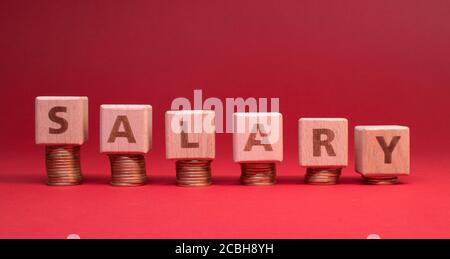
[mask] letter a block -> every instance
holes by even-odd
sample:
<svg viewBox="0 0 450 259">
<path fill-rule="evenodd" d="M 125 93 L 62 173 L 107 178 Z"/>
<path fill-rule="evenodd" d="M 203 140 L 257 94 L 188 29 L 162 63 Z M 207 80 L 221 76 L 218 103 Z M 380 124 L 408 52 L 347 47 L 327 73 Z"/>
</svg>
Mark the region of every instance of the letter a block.
<svg viewBox="0 0 450 259">
<path fill-rule="evenodd" d="M 166 157 L 168 159 L 184 160 L 185 159 L 206 159 L 211 160 L 215 158 L 215 112 L 208 110 L 192 110 L 188 111 L 167 111 L 165 117 Z"/>
<path fill-rule="evenodd" d="M 36 144 L 56 144 L 79 145 L 83 144 L 88 138 L 88 97 L 46 97 L 37 97 L 35 101 L 35 136 Z"/>
<path fill-rule="evenodd" d="M 395 177 L 405 175 L 409 175 L 410 169 L 410 143 L 409 128 L 404 126 L 356 126 L 355 131 L 356 171 L 363 175 L 365 177 Z"/>
<path fill-rule="evenodd" d="M 146 153 L 151 149 L 152 143 L 152 107 L 149 105 L 101 105 L 100 114 L 100 152 L 105 153 L 139 154 Z"/>
<path fill-rule="evenodd" d="M 348 163 L 348 121 L 344 118 L 301 118 L 299 121 L 299 160 L 301 166 L 310 168 L 319 167 L 329 168 L 338 167 L 345 167 Z"/>
<path fill-rule="evenodd" d="M 233 154 L 235 162 L 273 162 L 282 161 L 283 157 L 283 126 L 282 115 L 276 112 L 262 113 L 251 112 L 249 113 L 234 113 L 233 123 L 234 127 L 233 138 Z"/>
</svg>

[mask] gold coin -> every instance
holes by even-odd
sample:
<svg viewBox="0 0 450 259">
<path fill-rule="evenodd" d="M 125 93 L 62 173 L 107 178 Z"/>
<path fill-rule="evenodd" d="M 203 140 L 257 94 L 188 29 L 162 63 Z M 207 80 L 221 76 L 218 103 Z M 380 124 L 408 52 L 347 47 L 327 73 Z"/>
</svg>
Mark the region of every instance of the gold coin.
<svg viewBox="0 0 450 259">
<path fill-rule="evenodd" d="M 47 184 L 53 186 L 61 186 L 74 185 L 81 184 L 82 180 L 80 161 L 80 145 L 47 145 L 45 151 L 46 165 L 47 177 L 48 181 Z"/>
<path fill-rule="evenodd" d="M 304 179 L 305 183 L 315 185 L 329 185 L 336 184 L 339 179 L 341 172 L 341 168 L 307 168 L 306 174 Z"/>
<path fill-rule="evenodd" d="M 139 154 L 134 155 L 130 154 L 109 154 L 108 156 L 110 161 L 111 169 L 111 185 L 118 186 L 140 186 L 145 184 L 147 180 L 145 164 L 145 159 L 143 155 Z"/>
<path fill-rule="evenodd" d="M 193 187 L 198 186 L 205 186 L 211 184 L 211 160 L 177 160 L 176 163 L 176 181 L 178 186 L 189 186 Z"/>
<path fill-rule="evenodd" d="M 363 181 L 364 179 L 365 183 L 375 185 L 387 185 L 398 184 L 399 182 L 399 181 L 398 177 L 369 177 L 363 176 Z"/>
<path fill-rule="evenodd" d="M 241 175 L 240 180 L 242 185 L 271 185 L 275 183 L 276 177 L 276 168 L 275 163 L 241 163 Z"/>
</svg>

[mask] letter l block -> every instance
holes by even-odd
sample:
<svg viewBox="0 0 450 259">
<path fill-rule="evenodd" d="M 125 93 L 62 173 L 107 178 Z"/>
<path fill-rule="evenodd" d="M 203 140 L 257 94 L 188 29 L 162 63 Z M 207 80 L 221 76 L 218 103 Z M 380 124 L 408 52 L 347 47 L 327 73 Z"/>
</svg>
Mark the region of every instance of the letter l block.
<svg viewBox="0 0 450 259">
<path fill-rule="evenodd" d="M 165 115 L 165 127 L 166 149 L 166 158 L 179 160 L 188 159 L 206 159 L 211 160 L 215 158 L 215 112 L 210 110 L 183 110 L 181 111 L 167 111 Z"/>
</svg>

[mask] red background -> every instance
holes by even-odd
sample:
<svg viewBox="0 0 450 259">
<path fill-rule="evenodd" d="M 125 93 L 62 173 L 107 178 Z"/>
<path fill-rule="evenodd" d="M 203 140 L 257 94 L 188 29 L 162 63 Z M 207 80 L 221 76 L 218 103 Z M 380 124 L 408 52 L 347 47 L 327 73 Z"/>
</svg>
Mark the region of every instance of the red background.
<svg viewBox="0 0 450 259">
<path fill-rule="evenodd" d="M 0 76 L 1 98 L 0 237 L 64 238 L 72 232 L 84 238 L 114 237 L 171 238 L 301 238 L 308 237 L 363 238 L 374 232 L 383 238 L 450 237 L 450 163 L 448 159 L 450 109 L 447 101 L 450 93 L 450 1 L 444 1 L 190 1 L 0 1 Z M 285 159 L 279 166 L 279 182 L 276 186 L 255 188 L 238 185 L 239 167 L 232 161 L 232 143 L 230 134 L 217 134 L 217 158 L 213 164 L 214 185 L 204 188 L 181 188 L 174 185 L 174 163 L 164 158 L 164 114 L 175 97 L 192 97 L 194 89 L 203 89 L 204 97 L 279 97 L 281 111 L 284 115 Z M 34 98 L 40 95 L 85 95 L 89 97 L 90 139 L 81 149 L 85 182 L 82 186 L 54 188 L 45 185 L 44 148 L 34 144 Z M 110 174 L 107 157 L 99 153 L 99 104 L 145 103 L 153 105 L 154 127 L 154 149 L 147 155 L 149 185 L 135 188 L 116 188 L 108 185 Z M 302 183 L 303 171 L 297 163 L 297 118 L 312 117 L 347 117 L 350 123 L 350 166 L 345 169 L 341 184 L 334 186 L 309 186 Z M 399 124 L 411 127 L 411 176 L 402 178 L 403 184 L 392 186 L 364 186 L 353 168 L 353 126 L 366 124 Z"/>
</svg>

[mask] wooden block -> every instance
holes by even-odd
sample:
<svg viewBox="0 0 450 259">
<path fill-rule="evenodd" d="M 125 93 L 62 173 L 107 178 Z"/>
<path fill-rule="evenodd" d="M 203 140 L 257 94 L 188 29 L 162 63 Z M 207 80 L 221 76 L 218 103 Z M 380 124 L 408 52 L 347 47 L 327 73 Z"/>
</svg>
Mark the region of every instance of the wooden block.
<svg viewBox="0 0 450 259">
<path fill-rule="evenodd" d="M 374 177 L 387 177 L 394 176 L 409 175 L 410 169 L 410 143 L 409 128 L 404 126 L 357 126 L 355 129 L 355 143 L 356 165 L 356 171 L 365 176 Z"/>
<path fill-rule="evenodd" d="M 151 149 L 152 143 L 152 107 L 149 105 L 101 105 L 100 116 L 100 151 L 103 153 L 121 153 L 125 154 L 146 153 Z"/>
<path fill-rule="evenodd" d="M 301 118 L 299 121 L 299 160 L 301 166 L 310 168 L 317 167 L 345 167 L 348 163 L 348 121 L 344 118 Z"/>
<path fill-rule="evenodd" d="M 42 96 L 36 97 L 35 104 L 35 136 L 36 144 L 57 144 L 82 145 L 88 138 L 88 98 L 82 96 L 78 97 L 60 96 Z"/>
<path fill-rule="evenodd" d="M 185 159 L 206 159 L 210 160 L 215 158 L 215 112 L 208 110 L 192 110 L 188 111 L 167 111 L 165 115 L 165 126 L 166 148 L 166 159 L 172 159 L 182 160 Z"/>
<path fill-rule="evenodd" d="M 235 162 L 258 162 L 262 161 L 267 162 L 271 162 L 282 161 L 283 157 L 283 135 L 282 114 L 275 112 L 263 112 L 259 113 L 253 112 L 248 113 L 235 113 L 233 119 L 234 128 L 233 139 L 233 156 Z"/>
</svg>

